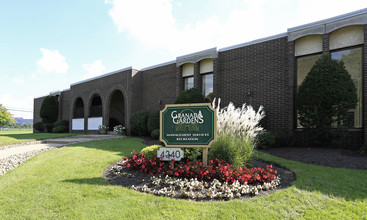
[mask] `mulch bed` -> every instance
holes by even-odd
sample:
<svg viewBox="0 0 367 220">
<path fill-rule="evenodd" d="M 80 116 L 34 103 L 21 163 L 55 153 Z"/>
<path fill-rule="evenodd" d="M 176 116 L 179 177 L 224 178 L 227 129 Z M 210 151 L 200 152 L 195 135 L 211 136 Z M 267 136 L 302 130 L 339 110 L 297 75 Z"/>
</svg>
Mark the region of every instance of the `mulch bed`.
<svg viewBox="0 0 367 220">
<path fill-rule="evenodd" d="M 330 167 L 336 168 L 357 169 L 362 169 L 367 170 L 367 155 L 363 155 L 358 153 L 358 152 L 346 149 L 330 148 L 310 148 L 288 147 L 283 147 L 279 148 L 274 148 L 261 151 L 287 159 L 292 160 L 299 161 L 304 163 Z"/>
<path fill-rule="evenodd" d="M 336 168 L 359 169 L 367 169 L 367 155 L 362 155 L 354 151 L 343 149 L 321 148 L 305 148 L 283 147 L 281 148 L 277 148 L 262 150 L 264 152 L 287 159 L 312 164 Z M 103 177 L 112 185 L 117 185 L 129 188 L 133 185 L 140 188 L 145 185 L 149 186 L 150 189 L 155 189 L 159 190 L 159 187 L 151 185 L 151 177 L 150 175 L 131 168 L 124 167 L 123 171 L 125 175 L 114 176 L 110 171 L 113 166 L 123 161 L 119 161 L 112 164 L 103 171 Z M 267 195 L 291 186 L 296 179 L 295 173 L 285 168 L 273 163 L 258 160 L 254 160 L 251 165 L 254 167 L 261 167 L 263 168 L 267 165 L 272 164 L 274 169 L 278 171 L 278 175 L 281 179 L 280 184 L 277 188 L 267 191 L 260 191 L 259 196 Z M 159 141 L 153 140 L 149 138 L 145 138 L 143 143 L 148 145 L 159 144 Z M 242 196 L 241 199 L 251 198 L 248 194 L 247 196 Z M 207 202 L 212 200 L 203 200 Z"/>
</svg>

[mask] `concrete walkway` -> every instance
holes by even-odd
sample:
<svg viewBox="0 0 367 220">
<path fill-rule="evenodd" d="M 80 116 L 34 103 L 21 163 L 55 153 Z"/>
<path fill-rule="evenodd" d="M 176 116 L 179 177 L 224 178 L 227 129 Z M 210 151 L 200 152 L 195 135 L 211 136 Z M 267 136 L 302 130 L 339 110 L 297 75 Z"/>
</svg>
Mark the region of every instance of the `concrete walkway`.
<svg viewBox="0 0 367 220">
<path fill-rule="evenodd" d="M 58 148 L 63 146 L 72 145 L 70 144 L 85 142 L 97 140 L 102 140 L 116 138 L 123 138 L 123 136 L 111 135 L 78 135 L 80 136 L 65 137 L 61 138 L 47 139 L 42 141 L 42 143 L 28 144 L 24 145 L 24 143 L 20 144 L 13 144 L 8 147 L 11 147 L 3 150 L 0 150 L 0 160 L 11 156 L 25 153 L 36 150 L 39 150 L 51 148 Z"/>
</svg>

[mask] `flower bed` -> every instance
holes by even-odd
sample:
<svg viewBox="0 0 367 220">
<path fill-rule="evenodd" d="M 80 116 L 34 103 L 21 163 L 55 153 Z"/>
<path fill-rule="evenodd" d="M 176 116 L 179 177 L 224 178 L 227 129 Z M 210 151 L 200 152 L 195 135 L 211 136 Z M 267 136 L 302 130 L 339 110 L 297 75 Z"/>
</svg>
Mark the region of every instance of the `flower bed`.
<svg viewBox="0 0 367 220">
<path fill-rule="evenodd" d="M 151 178 L 149 184 L 139 187 L 131 186 L 133 189 L 157 195 L 161 195 L 180 198 L 187 198 L 199 200 L 204 199 L 224 199 L 239 198 L 245 195 L 258 195 L 259 191 L 275 189 L 280 183 L 280 179 L 277 175 L 277 171 L 272 169 L 272 165 L 267 165 L 266 168 L 249 168 L 243 167 L 239 168 L 235 168 L 224 161 L 218 159 L 209 161 L 207 167 L 200 162 L 195 162 L 188 160 L 176 162 L 172 161 L 168 162 L 163 162 L 156 158 L 149 160 L 146 159 L 144 154 L 139 154 L 133 150 L 131 158 L 126 157 L 124 162 L 116 165 L 109 171 L 116 176 L 120 175 L 125 176 L 129 175 L 126 171 L 127 168 L 138 170 L 144 173 L 150 174 Z"/>
</svg>

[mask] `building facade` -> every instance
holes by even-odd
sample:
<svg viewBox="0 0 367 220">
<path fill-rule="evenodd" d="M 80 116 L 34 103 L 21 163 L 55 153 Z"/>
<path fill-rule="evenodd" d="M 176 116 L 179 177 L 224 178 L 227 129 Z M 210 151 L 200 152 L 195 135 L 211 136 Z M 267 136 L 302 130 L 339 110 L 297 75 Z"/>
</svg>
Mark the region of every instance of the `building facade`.
<svg viewBox="0 0 367 220">
<path fill-rule="evenodd" d="M 129 128 L 129 122 L 131 114 L 140 110 L 152 111 L 163 109 L 165 104 L 172 104 L 182 90 L 194 87 L 202 91 L 205 96 L 221 98 L 222 102 L 221 106 L 226 106 L 230 101 L 239 107 L 244 103 L 251 104 L 255 109 L 262 105 L 266 111 L 265 128 L 275 133 L 283 133 L 295 135 L 302 143 L 303 135 L 302 128 L 297 122 L 297 115 L 295 107 L 295 96 L 297 89 L 318 58 L 323 54 L 330 53 L 332 58 L 343 60 L 347 69 L 352 77 L 358 93 L 358 103 L 355 109 L 349 110 L 353 120 L 349 126 L 348 136 L 343 139 L 345 143 L 352 148 L 360 147 L 367 138 L 367 26 L 367 9 L 357 11 L 317 22 L 291 28 L 285 33 L 221 49 L 214 48 L 178 57 L 173 61 L 138 70 L 131 67 L 79 82 L 70 85 L 70 89 L 51 93 L 58 100 L 59 108 L 59 119 L 66 120 L 70 122 L 70 132 L 91 133 L 96 133 L 99 125 L 106 125 L 110 127 L 121 124 Z M 40 108 L 44 97 L 34 98 L 34 122 L 42 121 L 39 115 Z"/>
</svg>

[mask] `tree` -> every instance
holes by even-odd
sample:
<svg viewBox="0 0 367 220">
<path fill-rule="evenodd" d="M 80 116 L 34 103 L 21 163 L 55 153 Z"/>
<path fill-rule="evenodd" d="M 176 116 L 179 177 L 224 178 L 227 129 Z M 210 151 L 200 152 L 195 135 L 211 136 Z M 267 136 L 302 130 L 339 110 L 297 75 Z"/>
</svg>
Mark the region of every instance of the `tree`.
<svg viewBox="0 0 367 220">
<path fill-rule="evenodd" d="M 43 122 L 46 123 L 54 123 L 58 118 L 58 109 L 55 97 L 51 96 L 46 96 L 48 97 L 45 97 L 42 103 L 40 110 L 40 117 L 41 117 Z"/>
<path fill-rule="evenodd" d="M 0 127 L 4 126 L 5 125 L 10 125 L 8 124 L 16 122 L 10 112 L 8 112 L 8 111 L 1 103 L 0 105 Z"/>
<path fill-rule="evenodd" d="M 324 139 L 326 142 L 330 136 L 330 132 L 333 125 L 337 124 L 337 127 L 345 127 L 348 121 L 348 112 L 350 109 L 354 109 L 357 103 L 357 93 L 352 79 L 345 67 L 343 61 L 340 61 L 332 59 L 330 54 L 320 57 L 299 87 L 296 97 L 296 106 L 300 123 L 304 128 L 315 128 L 319 134 L 319 138 Z M 324 132 L 319 132 L 321 128 Z"/>
</svg>

